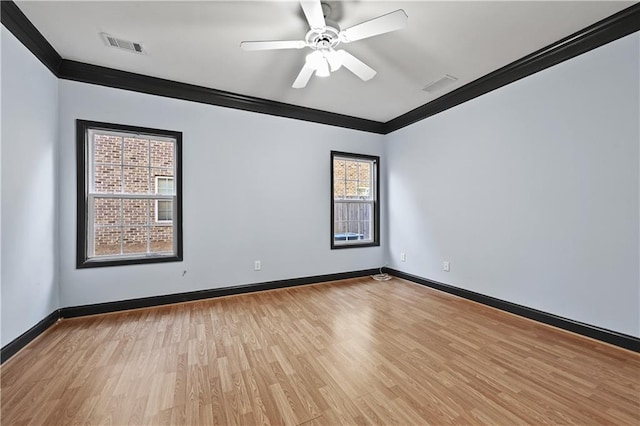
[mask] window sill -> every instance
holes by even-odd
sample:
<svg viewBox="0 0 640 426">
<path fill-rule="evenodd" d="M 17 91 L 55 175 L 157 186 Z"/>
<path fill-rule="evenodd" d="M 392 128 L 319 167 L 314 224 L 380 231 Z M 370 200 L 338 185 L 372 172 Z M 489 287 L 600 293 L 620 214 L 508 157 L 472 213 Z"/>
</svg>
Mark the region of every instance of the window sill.
<svg viewBox="0 0 640 426">
<path fill-rule="evenodd" d="M 87 259 L 82 262 L 78 262 L 77 269 L 114 266 L 118 266 L 142 264 L 162 263 L 171 262 L 179 262 L 183 261 L 182 256 L 171 254 L 166 255 L 156 254 L 149 254 L 151 255 L 124 257 L 113 257 L 95 258 Z"/>
<path fill-rule="evenodd" d="M 352 243 L 336 244 L 332 241 L 331 245 L 331 249 L 346 249 L 351 248 L 372 247 L 379 247 L 381 243 L 373 241 L 375 242 L 356 243 Z"/>
</svg>

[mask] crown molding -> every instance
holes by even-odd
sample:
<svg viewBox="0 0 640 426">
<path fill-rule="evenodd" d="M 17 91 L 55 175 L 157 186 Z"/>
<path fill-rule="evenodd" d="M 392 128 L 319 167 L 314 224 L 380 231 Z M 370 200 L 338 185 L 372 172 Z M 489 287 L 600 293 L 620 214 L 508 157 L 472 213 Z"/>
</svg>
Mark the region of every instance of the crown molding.
<svg viewBox="0 0 640 426">
<path fill-rule="evenodd" d="M 330 112 L 238 94 L 144 75 L 68 60 L 63 60 L 59 69 L 58 76 L 63 79 L 99 85 L 138 92 L 207 104 L 312 122 L 380 134 L 384 133 L 384 123 Z"/>
<path fill-rule="evenodd" d="M 22 12 L 14 2 L 9 0 L 5 1 L 0 1 L 0 18 L 2 24 L 55 75 L 58 76 L 58 70 L 63 59 L 58 53 Z"/>
<path fill-rule="evenodd" d="M 379 134 L 387 134 L 427 118 L 586 52 L 640 30 L 640 2 L 518 60 L 385 123 L 228 92 L 79 62 L 63 59 L 21 11 L 12 0 L 2 0 L 1 5 L 1 22 L 10 31 L 49 69 L 59 78 L 219 106 L 335 126 Z"/>
<path fill-rule="evenodd" d="M 640 2 L 621 11 L 533 53 L 511 63 L 413 110 L 399 116 L 385 123 L 385 134 L 387 134 L 432 116 L 523 78 L 538 72 L 640 30 Z"/>
</svg>

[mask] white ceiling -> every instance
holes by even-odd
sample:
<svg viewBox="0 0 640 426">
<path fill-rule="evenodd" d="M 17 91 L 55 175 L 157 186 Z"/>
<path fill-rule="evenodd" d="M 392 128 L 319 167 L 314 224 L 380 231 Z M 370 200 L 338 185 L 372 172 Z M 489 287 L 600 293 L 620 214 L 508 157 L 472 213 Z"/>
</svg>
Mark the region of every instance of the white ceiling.
<svg viewBox="0 0 640 426">
<path fill-rule="evenodd" d="M 292 104 L 384 122 L 394 118 L 625 8 L 634 2 L 600 1 L 539 2 L 511 1 L 486 2 L 380 1 L 359 1 L 331 2 L 339 15 L 338 23 L 344 28 L 398 9 L 404 9 L 410 19 L 407 29 L 340 46 L 379 72 L 371 81 L 363 82 L 344 68 L 325 78 L 313 77 L 305 89 L 291 88 L 309 50 L 289 50 L 245 52 L 238 45 L 245 40 L 302 40 L 308 29 L 298 1 L 237 1 L 17 1 L 17 5 L 63 58 Z M 100 36 L 101 32 L 142 43 L 149 54 L 139 55 L 107 47 Z M 459 81 L 439 93 L 431 94 L 421 90 L 425 85 L 447 74 L 457 77 Z"/>
</svg>

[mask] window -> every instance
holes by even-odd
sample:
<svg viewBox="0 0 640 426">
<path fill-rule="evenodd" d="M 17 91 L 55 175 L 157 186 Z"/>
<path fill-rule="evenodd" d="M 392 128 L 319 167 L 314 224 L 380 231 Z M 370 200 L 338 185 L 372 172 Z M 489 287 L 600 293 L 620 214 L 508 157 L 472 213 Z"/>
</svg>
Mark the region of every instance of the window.
<svg viewBox="0 0 640 426">
<path fill-rule="evenodd" d="M 77 268 L 174 261 L 182 261 L 181 139 L 183 134 L 177 132 L 77 120 L 78 186 Z"/>
<path fill-rule="evenodd" d="M 171 222 L 173 215 L 173 204 L 171 200 L 156 200 L 155 205 L 155 222 Z M 173 177 L 163 176 L 156 176 L 155 194 L 170 195 L 174 194 L 173 183 Z"/>
<path fill-rule="evenodd" d="M 331 151 L 331 176 L 332 198 L 331 221 L 331 249 L 341 248 L 369 246 L 379 246 L 379 199 L 378 179 L 379 157 Z"/>
</svg>

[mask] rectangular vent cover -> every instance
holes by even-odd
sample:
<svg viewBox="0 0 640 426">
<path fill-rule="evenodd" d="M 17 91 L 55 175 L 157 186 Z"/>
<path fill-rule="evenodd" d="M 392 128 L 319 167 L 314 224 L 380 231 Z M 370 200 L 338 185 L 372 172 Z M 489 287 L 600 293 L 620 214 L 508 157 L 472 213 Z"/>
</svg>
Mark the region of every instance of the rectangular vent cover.
<svg viewBox="0 0 640 426">
<path fill-rule="evenodd" d="M 422 90 L 427 91 L 425 92 L 433 93 L 441 90 L 457 81 L 457 78 L 447 74 L 443 77 L 437 80 L 431 82 L 425 86 Z"/>
<path fill-rule="evenodd" d="M 125 50 L 135 53 L 142 54 L 146 54 L 141 43 L 134 42 L 118 38 L 105 33 L 101 33 L 102 37 L 108 46 Z"/>
</svg>

